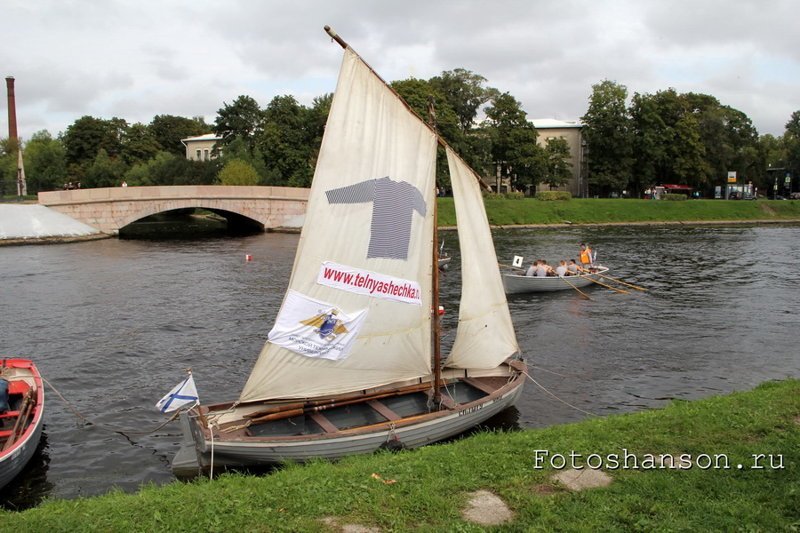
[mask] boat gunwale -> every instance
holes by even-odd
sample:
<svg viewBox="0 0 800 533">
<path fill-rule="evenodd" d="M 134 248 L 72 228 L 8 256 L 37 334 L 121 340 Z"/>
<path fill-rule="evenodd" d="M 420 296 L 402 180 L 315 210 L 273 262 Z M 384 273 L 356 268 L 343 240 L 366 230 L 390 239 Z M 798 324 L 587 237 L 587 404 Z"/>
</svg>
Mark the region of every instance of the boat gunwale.
<svg viewBox="0 0 800 533">
<path fill-rule="evenodd" d="M 244 428 L 228 435 L 215 432 L 213 439 L 215 447 L 224 446 L 230 444 L 293 443 L 306 441 L 315 442 L 345 438 L 395 430 L 453 415 L 496 400 L 524 384 L 527 367 L 524 361 L 516 359 L 505 362 L 517 375 L 511 374 L 509 380 L 495 391 L 473 401 L 461 404 L 455 404 L 454 407 L 393 420 L 339 430 L 335 432 L 326 432 L 315 434 L 284 436 L 254 436 L 242 434 Z M 196 426 L 200 431 L 206 444 L 211 441 L 210 431 L 208 427 L 198 424 L 195 419 Z M 452 380 L 450 384 L 466 379 L 482 379 L 466 377 Z M 372 398 L 366 397 L 362 399 L 366 404 Z M 196 418 L 196 413 L 193 417 L 190 410 L 190 417 Z"/>
<path fill-rule="evenodd" d="M 578 280 L 579 279 L 591 279 L 599 274 L 603 274 L 609 271 L 610 267 L 601 266 L 594 272 L 585 272 L 577 275 L 563 276 L 527 276 L 523 274 L 503 273 L 503 277 L 531 279 L 539 281 L 544 280 L 555 280 L 560 278 L 569 280 L 572 279 Z"/>
</svg>

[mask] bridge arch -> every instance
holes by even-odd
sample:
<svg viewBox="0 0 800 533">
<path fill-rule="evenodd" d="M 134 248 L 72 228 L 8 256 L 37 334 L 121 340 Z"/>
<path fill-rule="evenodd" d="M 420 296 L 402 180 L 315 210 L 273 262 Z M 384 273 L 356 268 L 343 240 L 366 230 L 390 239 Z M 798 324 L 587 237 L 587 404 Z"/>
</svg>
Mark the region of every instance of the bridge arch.
<svg viewBox="0 0 800 533">
<path fill-rule="evenodd" d="M 163 209 L 163 204 L 157 203 L 148 204 L 142 209 L 130 214 L 125 218 L 120 218 L 118 231 L 119 231 L 130 225 L 140 221 L 150 216 L 188 209 L 204 209 L 214 213 L 227 219 L 230 225 L 247 225 L 253 227 L 258 227 L 262 232 L 268 229 L 262 221 L 252 217 L 252 215 L 237 211 L 233 211 L 229 205 L 227 209 L 221 208 L 213 202 L 205 201 L 183 201 L 174 203 L 179 205 L 167 209 Z M 233 205 L 234 208 L 239 206 Z"/>
<path fill-rule="evenodd" d="M 39 193 L 39 203 L 67 215 L 106 233 L 117 234 L 121 228 L 141 219 L 158 213 L 187 208 L 201 208 L 216 212 L 229 213 L 257 222 L 266 230 L 282 227 L 300 228 L 304 219 L 309 190 L 300 188 L 248 186 L 156 186 L 152 187 L 121 187 L 45 192 Z"/>
</svg>

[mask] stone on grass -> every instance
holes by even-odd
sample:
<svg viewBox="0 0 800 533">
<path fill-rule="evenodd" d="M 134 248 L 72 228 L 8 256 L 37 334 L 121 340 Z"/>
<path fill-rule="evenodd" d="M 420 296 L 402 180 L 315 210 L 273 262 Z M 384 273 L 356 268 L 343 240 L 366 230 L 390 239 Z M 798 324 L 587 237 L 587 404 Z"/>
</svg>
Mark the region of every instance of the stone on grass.
<svg viewBox="0 0 800 533">
<path fill-rule="evenodd" d="M 576 469 L 570 469 L 561 471 L 553 476 L 552 479 L 556 480 L 570 490 L 575 491 L 603 487 L 610 485 L 613 480 L 611 476 L 600 470 L 584 468 L 580 470 Z"/>
<path fill-rule="evenodd" d="M 513 515 L 502 499 L 488 491 L 480 490 L 470 494 L 469 506 L 461 512 L 465 519 L 471 522 L 486 526 L 499 525 L 511 520 Z"/>
<path fill-rule="evenodd" d="M 338 518 L 332 517 L 326 517 L 321 520 L 326 526 L 337 529 L 343 533 L 379 533 L 381 532 L 380 528 L 361 525 L 359 524 L 339 524 Z"/>
</svg>

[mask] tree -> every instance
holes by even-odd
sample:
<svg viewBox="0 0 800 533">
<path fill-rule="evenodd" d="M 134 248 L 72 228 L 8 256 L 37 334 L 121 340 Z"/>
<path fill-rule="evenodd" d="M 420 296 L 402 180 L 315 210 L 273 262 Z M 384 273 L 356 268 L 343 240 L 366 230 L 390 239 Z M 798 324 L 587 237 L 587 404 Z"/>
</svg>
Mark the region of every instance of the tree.
<svg viewBox="0 0 800 533">
<path fill-rule="evenodd" d="M 631 128 L 633 147 L 633 171 L 629 187 L 634 195 L 638 196 L 646 189 L 652 187 L 661 181 L 660 174 L 666 160 L 666 147 L 669 141 L 669 133 L 665 124 L 659 113 L 655 100 L 649 95 L 637 94 L 633 96 L 630 108 Z"/>
<path fill-rule="evenodd" d="M 16 139 L 4 138 L 0 140 L 0 196 L 17 194 L 17 144 Z"/>
<path fill-rule="evenodd" d="M 123 136 L 122 157 L 126 164 L 130 165 L 149 160 L 159 152 L 160 146 L 148 125 L 136 123 L 129 126 L 126 130 Z"/>
<path fill-rule="evenodd" d="M 264 114 L 255 99 L 249 96 L 241 95 L 231 104 L 223 104 L 222 108 L 218 110 L 218 115 L 215 120 L 214 132 L 222 138 L 217 148 L 221 148 L 233 141 L 236 137 L 243 139 L 250 149 L 254 148 L 258 139 L 263 131 L 264 123 Z"/>
<path fill-rule="evenodd" d="M 169 115 L 156 115 L 150 123 L 150 130 L 161 150 L 169 152 L 177 156 L 185 156 L 185 147 L 180 140 L 194 136 L 202 135 L 211 131 L 211 126 L 205 123 L 203 117 L 196 117 L 191 119 L 179 116 Z"/>
<path fill-rule="evenodd" d="M 493 162 L 499 170 L 501 177 L 510 179 L 513 188 L 521 188 L 527 185 L 533 185 L 542 179 L 544 174 L 542 149 L 536 145 L 537 131 L 529 121 L 519 102 L 508 93 L 502 93 L 495 97 L 486 110 L 487 119 L 484 123 L 483 127 L 491 144 L 490 154 Z"/>
<path fill-rule="evenodd" d="M 439 76 L 431 78 L 429 82 L 434 89 L 443 96 L 450 109 L 455 113 L 462 133 L 466 135 L 473 129 L 480 107 L 499 95 L 499 92 L 495 89 L 483 86 L 487 80 L 483 77 L 468 70 L 458 68 L 451 71 L 445 71 Z"/>
<path fill-rule="evenodd" d="M 83 178 L 81 181 L 81 187 L 111 187 L 118 186 L 122 180 L 124 175 L 128 169 L 124 163 L 118 158 L 113 158 L 109 156 L 105 149 L 100 148 L 92 164 L 87 167 Z"/>
<path fill-rule="evenodd" d="M 31 195 L 41 191 L 54 190 L 62 187 L 63 183 L 67 181 L 67 175 L 65 159 L 65 149 L 61 141 L 53 138 L 45 129 L 34 134 L 24 147 L 24 160 L 28 190 Z"/>
<path fill-rule="evenodd" d="M 333 97 L 333 93 L 328 93 L 322 96 L 314 98 L 312 102 L 312 107 L 308 110 L 306 122 L 307 122 L 307 135 L 310 140 L 310 151 L 308 164 L 310 168 L 315 169 L 324 132 L 331 106 Z"/>
<path fill-rule="evenodd" d="M 541 180 L 552 188 L 560 187 L 567 184 L 572 176 L 571 170 L 572 165 L 570 161 L 570 149 L 568 141 L 562 137 L 557 138 L 552 138 L 548 140 L 544 149 L 545 167 L 545 173 Z"/>
<path fill-rule="evenodd" d="M 763 164 L 759 162 L 758 153 L 758 134 L 749 117 L 742 112 L 728 106 L 722 106 L 726 136 L 726 141 L 732 152 L 732 156 L 728 170 L 737 170 L 739 174 L 749 180 L 762 176 L 765 171 Z"/>
<path fill-rule="evenodd" d="M 458 117 L 441 91 L 431 82 L 414 78 L 392 82 L 391 86 L 423 121 L 432 126 L 441 137 L 457 152 L 463 155 L 468 164 L 473 164 L 464 148 L 465 142 L 465 136 L 460 127 Z M 438 187 L 450 189 L 449 173 L 447 161 L 442 151 L 437 159 L 437 168 L 436 177 Z"/>
<path fill-rule="evenodd" d="M 620 192 L 627 187 L 630 180 L 633 160 L 632 147 L 631 122 L 626 108 L 627 88 L 623 85 L 607 80 L 592 86 L 593 91 L 590 97 L 588 110 L 581 120 L 584 124 L 583 135 L 588 145 L 588 165 L 589 169 L 588 184 L 597 194 L 606 195 L 612 192 Z"/>
<path fill-rule="evenodd" d="M 130 185 L 209 185 L 215 183 L 220 167 L 220 162 L 216 159 L 208 161 L 191 161 L 182 156 L 177 156 L 169 152 L 161 151 L 151 160 L 135 165 L 124 174 L 125 181 Z"/>
<path fill-rule="evenodd" d="M 785 127 L 785 132 L 783 136 L 784 145 L 786 153 L 787 169 L 795 180 L 800 174 L 800 110 L 793 112 Z"/>
<path fill-rule="evenodd" d="M 701 140 L 698 122 L 694 115 L 687 113 L 678 120 L 673 129 L 674 133 L 673 142 L 669 144 L 668 155 L 671 160 L 671 180 L 697 188 L 706 188 L 710 183 L 710 169 L 705 157 L 705 147 Z"/>
<path fill-rule="evenodd" d="M 238 159 L 233 159 L 228 161 L 219 173 L 218 178 L 219 182 L 223 185 L 233 185 L 237 186 L 248 185 L 258 185 L 260 177 L 253 166 L 246 162 Z"/>
<path fill-rule="evenodd" d="M 106 120 L 88 116 L 83 116 L 67 128 L 62 135 L 61 140 L 65 148 L 68 173 L 75 179 L 82 181 L 89 167 L 93 165 L 100 151 L 103 150 L 108 158 L 115 159 L 121 155 L 123 147 L 123 139 L 127 124 L 125 120 L 117 118 Z"/>
<path fill-rule="evenodd" d="M 264 156 L 258 147 L 250 150 L 243 139 L 237 137 L 231 141 L 218 159 L 220 166 L 223 167 L 229 162 L 235 160 L 244 161 L 254 168 L 259 177 L 259 182 L 263 183 L 267 183 L 269 172 L 266 165 Z"/>
<path fill-rule="evenodd" d="M 312 142 L 316 134 L 309 119 L 312 117 L 308 110 L 299 104 L 293 96 L 276 96 L 263 112 L 264 118 L 263 128 L 257 140 L 257 148 L 263 153 L 267 169 L 267 183 L 303 187 L 310 185 L 314 170 L 311 165 L 312 155 Z"/>
</svg>

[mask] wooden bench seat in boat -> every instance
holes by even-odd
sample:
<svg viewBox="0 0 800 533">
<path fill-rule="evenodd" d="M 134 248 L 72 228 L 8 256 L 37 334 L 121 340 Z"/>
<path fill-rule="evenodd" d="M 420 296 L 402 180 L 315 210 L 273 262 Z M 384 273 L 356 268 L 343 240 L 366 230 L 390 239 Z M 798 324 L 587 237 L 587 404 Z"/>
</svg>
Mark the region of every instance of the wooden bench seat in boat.
<svg viewBox="0 0 800 533">
<path fill-rule="evenodd" d="M 15 410 L 11 410 L 3 413 L 0 413 L 0 420 L 8 418 L 15 418 L 15 417 L 19 416 L 19 411 Z"/>
</svg>

